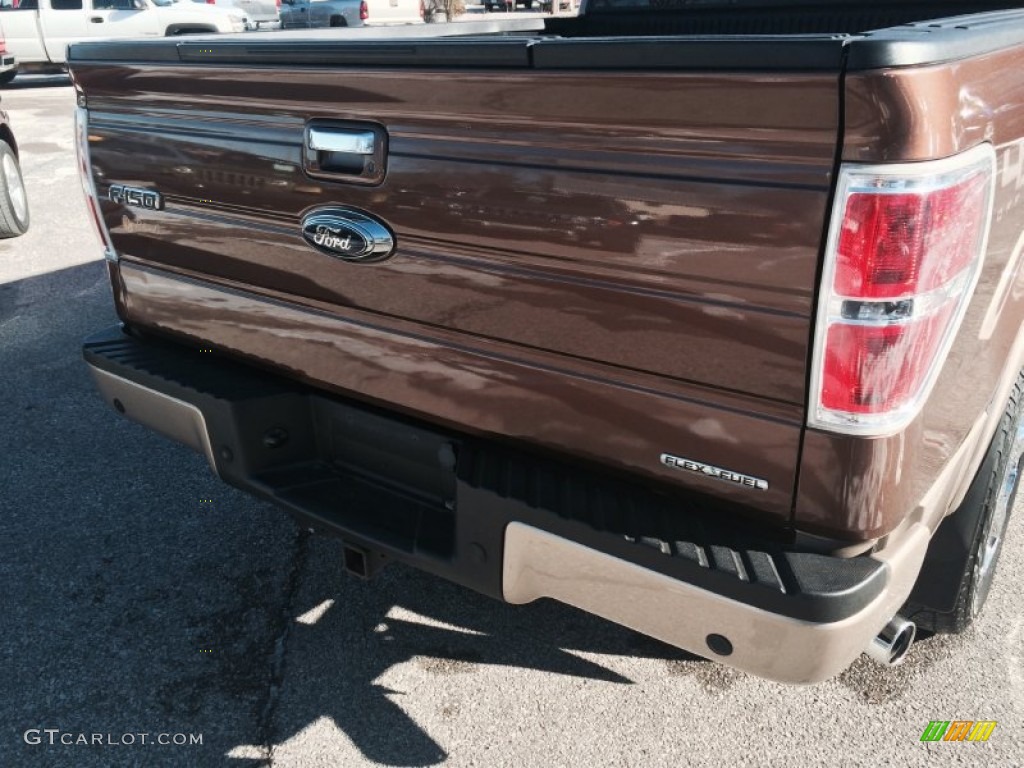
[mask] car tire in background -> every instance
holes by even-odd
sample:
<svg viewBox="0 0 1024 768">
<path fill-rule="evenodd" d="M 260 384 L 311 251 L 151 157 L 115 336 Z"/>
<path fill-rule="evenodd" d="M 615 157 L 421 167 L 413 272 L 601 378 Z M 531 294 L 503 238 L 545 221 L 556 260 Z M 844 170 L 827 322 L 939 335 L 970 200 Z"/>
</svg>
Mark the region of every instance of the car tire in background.
<svg viewBox="0 0 1024 768">
<path fill-rule="evenodd" d="M 0 73 L 0 86 L 6 85 L 11 83 L 15 78 L 18 73 L 18 69 L 14 68 L 4 72 Z"/>
<path fill-rule="evenodd" d="M 943 521 L 933 537 L 917 582 L 901 613 L 927 632 L 956 634 L 964 631 L 981 612 L 992 584 L 1008 521 L 1016 496 L 1024 450 L 1024 421 L 1021 417 L 1021 402 L 1024 397 L 1024 373 L 1020 373 L 1016 381 L 994 437 L 960 507 Z"/>
<path fill-rule="evenodd" d="M 9 145 L 0 139 L 0 201 L 0 238 L 9 238 L 24 234 L 28 229 L 30 220 L 27 197 L 18 159 Z"/>
</svg>

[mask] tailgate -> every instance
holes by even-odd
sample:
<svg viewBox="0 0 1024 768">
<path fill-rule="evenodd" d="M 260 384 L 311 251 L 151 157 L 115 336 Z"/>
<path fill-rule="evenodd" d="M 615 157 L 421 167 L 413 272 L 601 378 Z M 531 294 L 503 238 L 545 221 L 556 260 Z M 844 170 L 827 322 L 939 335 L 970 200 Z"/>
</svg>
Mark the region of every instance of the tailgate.
<svg viewBox="0 0 1024 768">
<path fill-rule="evenodd" d="M 728 71 L 664 65 L 652 72 L 635 63 L 601 71 L 572 63 L 596 59 L 583 42 L 542 41 L 524 37 L 425 44 L 173 43 L 140 47 L 119 62 L 108 45 L 99 56 L 77 47 L 71 71 L 88 99 L 92 169 L 101 199 L 115 183 L 159 191 L 163 210 L 104 204 L 121 267 L 121 309 L 129 319 L 290 370 L 328 388 L 471 430 L 499 434 L 732 499 L 787 518 L 804 413 L 806 369 L 817 266 L 837 140 L 839 63 L 799 69 Z M 303 239 L 301 221 L 313 210 L 340 206 L 365 212 L 392 230 L 396 248 L 392 257 L 375 263 L 350 262 L 321 253 Z M 376 133 L 379 158 L 370 179 L 318 173 L 307 130 L 311 124 L 328 130 Z M 253 324 L 273 315 L 293 346 L 270 354 L 266 334 L 239 332 L 239 311 Z M 331 364 L 295 363 L 290 353 L 323 358 L 328 338 L 361 336 Z M 715 468 L 766 481 L 768 488 L 715 474 Z M 694 461 L 694 466 L 664 461 L 663 453 Z M 352 374 L 372 359 L 375 374 Z"/>
</svg>

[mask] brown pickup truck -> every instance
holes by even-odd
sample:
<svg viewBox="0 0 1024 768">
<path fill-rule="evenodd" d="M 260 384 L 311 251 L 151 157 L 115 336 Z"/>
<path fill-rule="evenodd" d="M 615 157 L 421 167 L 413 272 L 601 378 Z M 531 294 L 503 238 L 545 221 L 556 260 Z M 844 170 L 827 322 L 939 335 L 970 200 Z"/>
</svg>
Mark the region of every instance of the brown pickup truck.
<svg viewBox="0 0 1024 768">
<path fill-rule="evenodd" d="M 1024 12 L 985 2 L 653 2 L 593 0 L 577 18 L 523 21 L 443 38 L 425 30 L 74 44 L 68 60 L 78 95 L 78 147 L 84 185 L 104 247 L 120 324 L 86 339 L 83 354 L 105 399 L 126 416 L 198 449 L 223 481 L 281 505 L 307 527 L 342 537 L 346 569 L 365 578 L 387 561 L 403 562 L 514 604 L 551 597 L 737 668 L 780 681 L 814 682 L 839 673 L 863 651 L 886 664 L 899 661 L 920 629 L 961 632 L 985 603 L 1017 484 L 1024 428 L 1019 424 L 1024 312 Z"/>
</svg>

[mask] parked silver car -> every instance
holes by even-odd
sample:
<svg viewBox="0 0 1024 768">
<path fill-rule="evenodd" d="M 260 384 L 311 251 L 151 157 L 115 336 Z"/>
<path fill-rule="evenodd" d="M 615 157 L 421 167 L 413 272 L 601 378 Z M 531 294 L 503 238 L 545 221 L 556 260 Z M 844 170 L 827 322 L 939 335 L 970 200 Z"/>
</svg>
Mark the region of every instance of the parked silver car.
<svg viewBox="0 0 1024 768">
<path fill-rule="evenodd" d="M 349 27 L 423 23 L 424 7 L 422 0 L 280 0 L 283 4 L 280 11 L 281 26 L 286 29 L 297 28 Z"/>
</svg>

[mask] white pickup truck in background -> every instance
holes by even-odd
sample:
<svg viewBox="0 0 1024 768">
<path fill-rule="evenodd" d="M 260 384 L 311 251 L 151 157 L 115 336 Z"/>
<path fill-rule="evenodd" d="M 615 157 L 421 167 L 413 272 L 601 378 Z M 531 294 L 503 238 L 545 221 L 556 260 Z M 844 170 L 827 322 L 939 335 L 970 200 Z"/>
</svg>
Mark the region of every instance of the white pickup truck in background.
<svg viewBox="0 0 1024 768">
<path fill-rule="evenodd" d="M 0 32 L 6 43 L 7 51 L 17 59 L 17 68 L 0 74 L 0 84 L 10 82 L 19 71 L 43 71 L 59 68 L 65 63 L 68 43 L 115 38 L 157 37 L 186 34 L 243 32 L 252 25 L 244 10 L 177 0 L 0 0 Z"/>
</svg>

